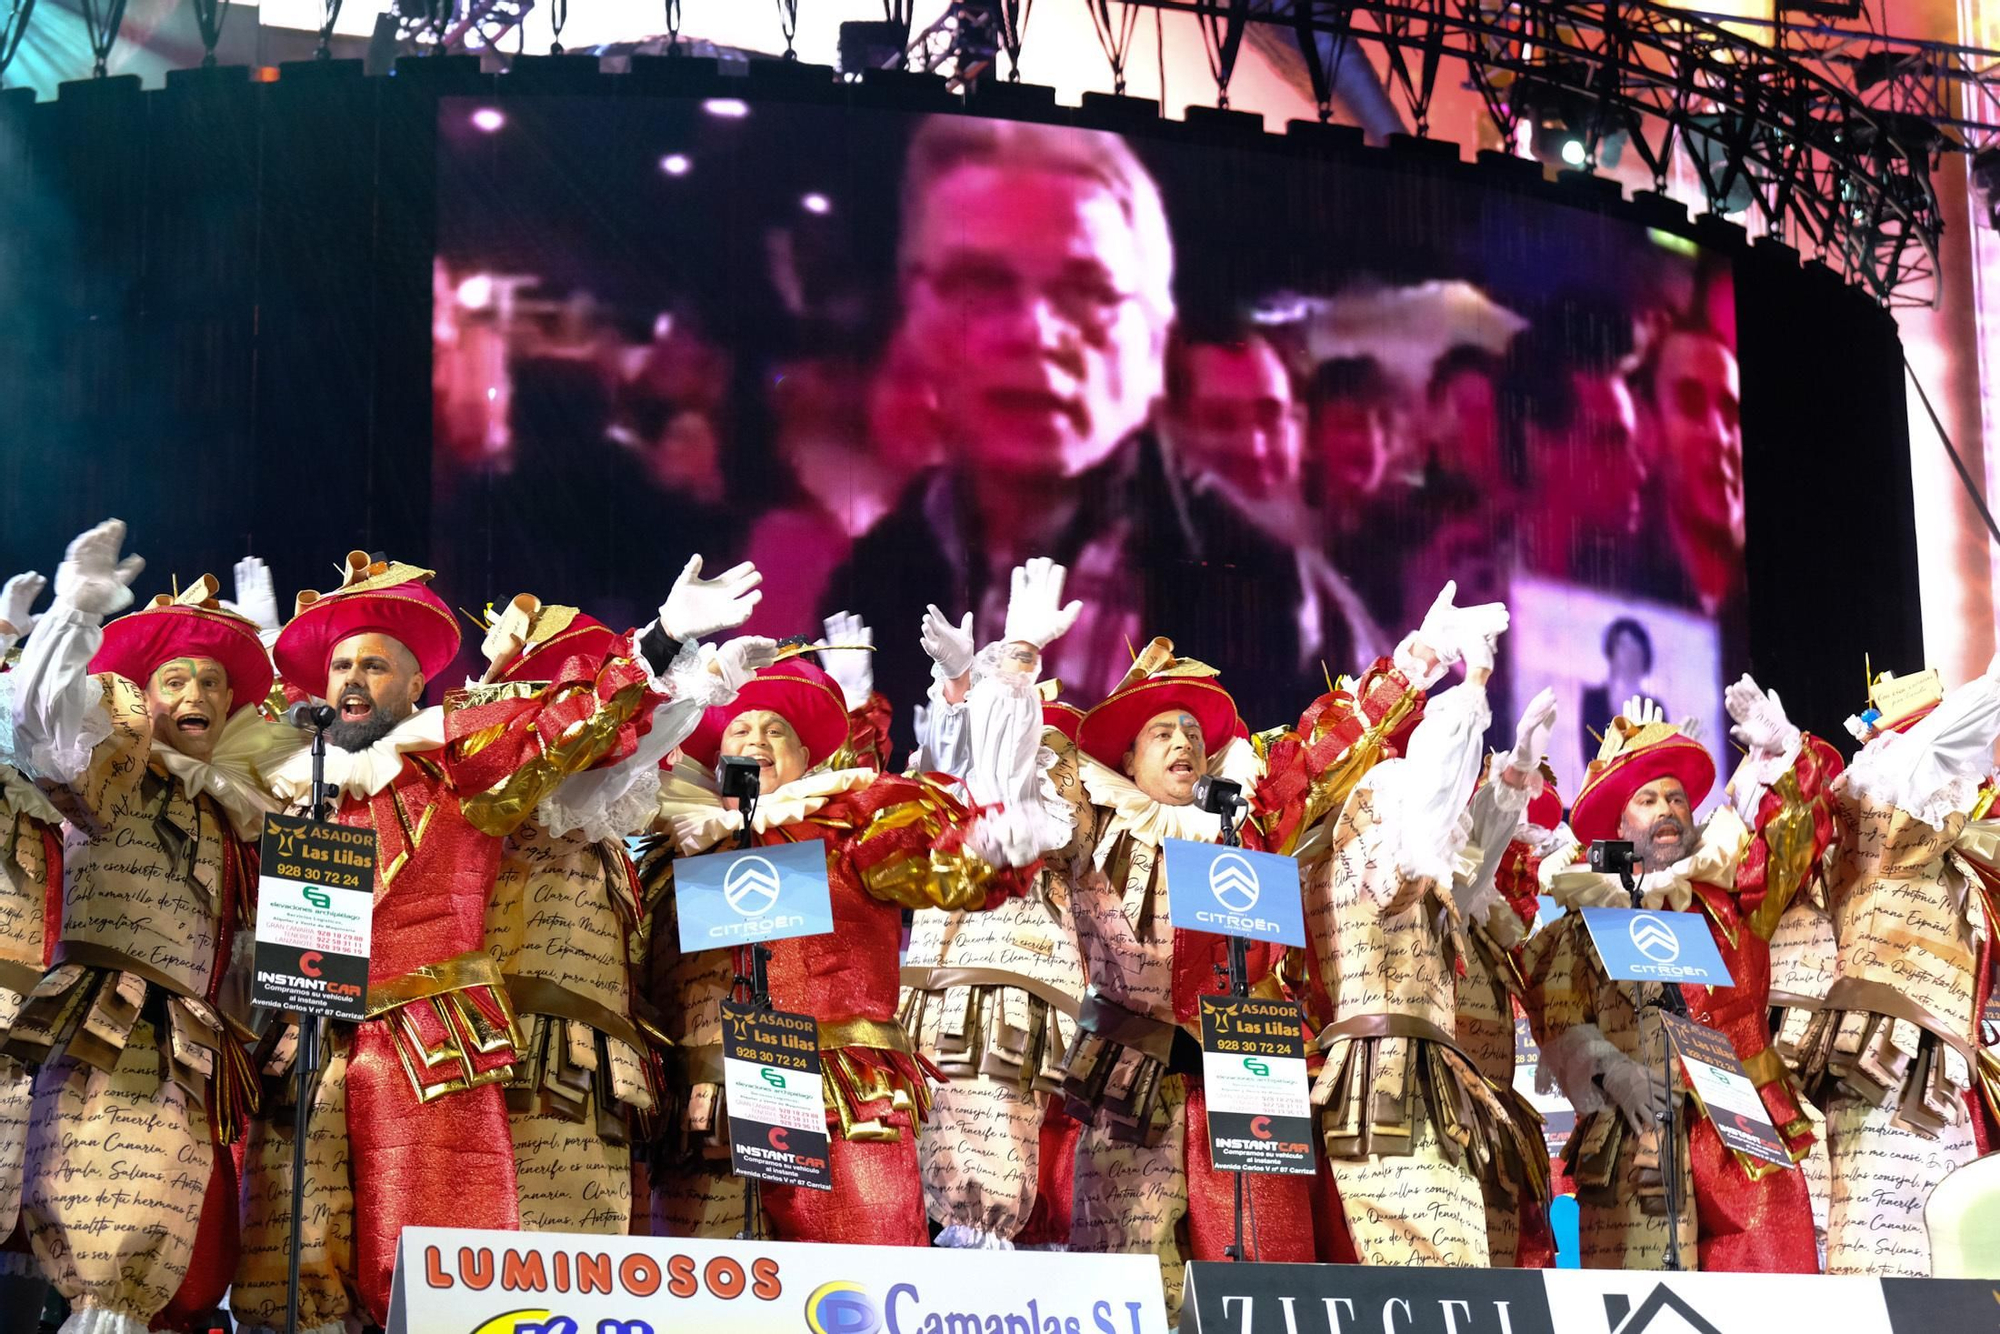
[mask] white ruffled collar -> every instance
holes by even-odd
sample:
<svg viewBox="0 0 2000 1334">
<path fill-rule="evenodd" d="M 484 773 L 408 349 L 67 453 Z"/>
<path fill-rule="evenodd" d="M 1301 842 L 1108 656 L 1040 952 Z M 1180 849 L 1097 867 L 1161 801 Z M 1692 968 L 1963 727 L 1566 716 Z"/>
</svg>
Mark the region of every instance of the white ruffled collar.
<svg viewBox="0 0 2000 1334">
<path fill-rule="evenodd" d="M 261 836 L 264 815 L 282 808 L 266 784 L 263 774 L 281 769 L 305 744 L 303 733 L 264 719 L 255 708 L 245 707 L 226 720 L 209 759 L 204 761 L 187 755 L 162 742 L 153 745 L 151 756 L 171 775 L 181 781 L 191 798 L 207 794 L 224 809 L 239 839 L 254 840 Z"/>
<path fill-rule="evenodd" d="M 1727 889 L 1733 888 L 1736 869 L 1752 835 L 1735 811 L 1726 806 L 1717 810 L 1700 829 L 1694 853 L 1666 868 L 1645 875 L 1638 881 L 1644 908 L 1688 911 L 1694 904 L 1693 884 L 1704 883 Z M 1546 890 L 1563 909 L 1594 907 L 1630 907 L 1631 899 L 1617 876 L 1597 873 L 1578 862 L 1579 869 L 1561 869 L 1543 878 Z"/>
<path fill-rule="evenodd" d="M 1102 870 L 1119 835 L 1129 833 L 1137 842 L 1157 847 L 1167 838 L 1214 843 L 1221 835 L 1221 818 L 1192 805 L 1168 805 L 1149 796 L 1124 775 L 1087 756 L 1080 755 L 1080 780 L 1092 804 L 1108 811 L 1111 817 L 1100 831 L 1093 859 L 1096 867 Z M 1207 765 L 1209 774 L 1241 783 L 1246 793 L 1251 792 L 1261 772 L 1261 761 L 1248 743 L 1237 737 Z"/>
<path fill-rule="evenodd" d="M 743 829 L 741 811 L 724 807 L 712 771 L 697 762 L 682 756 L 661 779 L 658 810 L 659 820 L 671 830 L 681 853 L 691 855 L 709 850 L 728 835 Z M 873 768 L 815 769 L 759 798 L 751 825 L 759 833 L 807 819 L 838 795 L 867 786 L 878 774 Z"/>
<path fill-rule="evenodd" d="M 401 772 L 404 754 L 436 751 L 445 747 L 444 710 L 434 705 L 409 716 L 363 751 L 349 751 L 329 746 L 326 758 L 325 781 L 344 795 L 366 800 L 384 790 Z M 272 792 L 290 807 L 309 804 L 312 770 L 310 749 L 303 748 L 277 768 L 269 780 Z"/>
</svg>

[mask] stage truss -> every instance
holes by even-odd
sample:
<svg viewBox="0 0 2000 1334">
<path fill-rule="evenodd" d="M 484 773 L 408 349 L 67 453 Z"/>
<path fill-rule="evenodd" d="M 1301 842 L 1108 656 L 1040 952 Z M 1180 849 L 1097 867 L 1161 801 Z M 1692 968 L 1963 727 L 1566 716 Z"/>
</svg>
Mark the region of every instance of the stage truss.
<svg viewBox="0 0 2000 1334">
<path fill-rule="evenodd" d="M 1773 235 L 1821 260 L 1889 305 L 1929 305 L 1937 300 L 1937 244 L 1942 225 L 1930 175 L 1934 157 L 1945 147 L 1929 121 L 1871 106 L 1817 62 L 1743 36 L 1709 17 L 1627 0 L 1091 0 L 1111 19 L 1117 9 L 1153 9 L 1194 16 L 1203 24 L 1223 104 L 1230 74 L 1250 24 L 1287 29 L 1326 117 L 1333 112 L 1331 69 L 1347 43 L 1368 49 L 1417 134 L 1426 134 L 1441 79 L 1463 79 L 1476 91 L 1503 141 L 1511 146 L 1539 128 L 1557 129 L 1581 144 L 1581 166 L 1589 171 L 1612 146 L 1637 154 L 1662 192 L 1678 160 L 1692 169 L 1712 212 L 1740 215 L 1752 233 Z"/>
<path fill-rule="evenodd" d="M 1680 170 L 1696 180 L 1709 208 L 1801 249 L 1891 306 L 1935 304 L 1940 213 L 1931 175 L 1946 154 L 1992 147 L 1994 183 L 2000 186 L 2000 53 L 1897 38 L 1868 30 L 1858 4 L 1849 9 L 1862 26 L 1741 20 L 1632 0 L 1067 0 L 1091 11 L 1118 91 L 1137 18 L 1147 10 L 1190 16 L 1204 32 L 1219 105 L 1228 106 L 1228 87 L 1246 36 L 1261 28 L 1259 46 L 1301 62 L 1324 119 L 1331 119 L 1342 82 L 1365 55 L 1405 124 L 1426 135 L 1442 80 L 1474 89 L 1504 144 L 1511 148 L 1556 134 L 1587 173 L 1612 153 L 1635 153 L 1660 192 Z M 982 79 L 1013 77 L 1032 0 L 955 0 L 931 27 L 911 34 L 909 0 L 884 0 L 884 18 L 911 36 L 886 62 L 942 75 L 959 91 Z M 380 18 L 376 41 L 404 51 L 503 53 L 536 0 L 395 0 Z M 34 0 L 0 0 L 0 74 L 32 16 Z M 773 31 L 789 57 L 801 0 L 776 0 Z M 97 75 L 119 30 L 114 17 L 92 26 Z M 210 0 L 199 0 L 210 59 L 223 17 Z M 681 40 L 682 0 L 666 0 L 667 44 Z M 322 54 L 342 0 L 323 0 Z M 569 0 L 546 0 L 559 39 Z M 122 9 L 122 0 L 83 0 L 88 14 Z"/>
</svg>

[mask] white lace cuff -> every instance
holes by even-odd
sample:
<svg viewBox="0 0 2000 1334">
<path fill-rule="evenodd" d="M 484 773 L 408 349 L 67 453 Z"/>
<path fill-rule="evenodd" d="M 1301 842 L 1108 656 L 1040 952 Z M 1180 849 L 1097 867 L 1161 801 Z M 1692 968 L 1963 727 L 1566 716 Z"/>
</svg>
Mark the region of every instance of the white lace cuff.
<svg viewBox="0 0 2000 1334">
<path fill-rule="evenodd" d="M 1887 733 L 1865 747 L 1845 771 L 1845 781 L 1853 794 L 1900 808 L 1933 828 L 1941 828 L 1950 815 L 1971 805 L 1980 784 L 1992 768 L 1991 746 L 2000 732 L 2000 682 L 1983 675 L 1949 692 L 1934 711 L 1904 734 Z"/>
<path fill-rule="evenodd" d="M 1470 821 L 1463 818 L 1480 756 L 1479 740 L 1491 716 L 1484 688 L 1466 683 L 1434 699 L 1413 735 L 1407 756 L 1378 766 L 1372 776 L 1386 849 L 1404 879 L 1429 878 L 1441 886 L 1450 886 L 1459 851 L 1470 834 Z"/>
<path fill-rule="evenodd" d="M 1428 690 L 1442 679 L 1450 664 L 1439 656 L 1434 667 L 1427 667 L 1414 651 L 1419 636 L 1414 632 L 1405 636 L 1396 648 L 1392 656 L 1392 663 L 1414 687 L 1420 690 Z M 1436 651 L 1433 646 L 1432 651 L 1435 656 Z"/>
</svg>

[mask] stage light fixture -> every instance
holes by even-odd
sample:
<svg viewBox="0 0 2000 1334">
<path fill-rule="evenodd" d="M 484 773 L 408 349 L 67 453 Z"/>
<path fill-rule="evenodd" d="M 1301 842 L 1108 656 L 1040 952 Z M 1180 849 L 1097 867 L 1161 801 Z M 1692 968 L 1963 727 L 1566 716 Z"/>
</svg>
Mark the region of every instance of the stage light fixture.
<svg viewBox="0 0 2000 1334">
<path fill-rule="evenodd" d="M 470 115 L 470 122 L 475 129 L 485 133 L 495 133 L 503 127 L 507 118 L 499 109 L 491 107 L 480 107 Z"/>
<path fill-rule="evenodd" d="M 725 119 L 742 119 L 750 114 L 749 104 L 741 98 L 723 97 L 706 99 L 703 103 L 703 109 L 708 115 Z"/>
<path fill-rule="evenodd" d="M 686 175 L 691 169 L 691 159 L 684 153 L 670 153 L 660 158 L 659 163 L 660 170 L 669 176 L 678 177 Z"/>
<path fill-rule="evenodd" d="M 1586 81 L 1589 73 L 1578 63 L 1554 69 L 1552 81 L 1523 76 L 1509 91 L 1510 104 L 1519 120 L 1530 128 L 1529 150 L 1539 162 L 1575 169 L 1591 168 L 1593 142 L 1596 167 L 1616 169 L 1628 135 L 1620 114 L 1591 95 L 1577 91 L 1574 85 Z"/>
<path fill-rule="evenodd" d="M 806 212 L 819 216 L 823 216 L 831 212 L 832 208 L 831 202 L 827 196 L 818 192 L 810 192 L 801 197 L 801 205 Z"/>
</svg>

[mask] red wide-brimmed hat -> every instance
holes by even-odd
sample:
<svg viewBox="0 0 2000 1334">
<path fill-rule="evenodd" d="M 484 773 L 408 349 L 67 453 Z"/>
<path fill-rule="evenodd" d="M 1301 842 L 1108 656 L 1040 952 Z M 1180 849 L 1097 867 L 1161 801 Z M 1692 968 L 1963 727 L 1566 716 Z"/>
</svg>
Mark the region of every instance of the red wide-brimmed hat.
<svg viewBox="0 0 2000 1334">
<path fill-rule="evenodd" d="M 764 710 L 776 713 L 792 725 L 808 754 L 809 763 L 816 768 L 830 759 L 844 746 L 849 734 L 848 716 L 841 689 L 825 671 L 796 655 L 761 668 L 730 703 L 709 708 L 680 749 L 686 755 L 713 770 L 718 757 L 722 737 L 732 721 L 745 711 Z"/>
<path fill-rule="evenodd" d="M 402 643 L 416 659 L 425 680 L 439 679 L 457 655 L 461 635 L 449 607 L 426 584 L 434 572 L 395 562 L 371 561 L 365 552 L 351 552 L 347 558 L 346 579 L 340 588 L 324 594 L 307 591 L 299 593 L 294 618 L 284 627 L 271 653 L 285 681 L 316 696 L 326 690 L 328 665 L 336 645 L 360 633 L 378 633 Z"/>
<path fill-rule="evenodd" d="M 1113 770 L 1119 767 L 1142 727 L 1151 718 L 1172 708 L 1187 711 L 1200 724 L 1208 753 L 1218 753 L 1237 733 L 1239 719 L 1233 699 L 1214 679 L 1216 670 L 1194 660 L 1174 658 L 1172 642 L 1157 637 L 1141 652 L 1122 684 L 1101 703 L 1083 715 L 1075 741 L 1080 750 Z"/>
<path fill-rule="evenodd" d="M 158 594 L 147 607 L 104 625 L 101 646 L 88 665 L 92 673 L 111 672 L 144 687 L 161 664 L 180 658 L 209 658 L 221 664 L 228 677 L 232 696 L 231 714 L 263 701 L 269 693 L 274 675 L 271 661 L 260 640 L 255 622 L 221 607 L 216 600 L 219 584 L 206 574 L 178 596 Z"/>
<path fill-rule="evenodd" d="M 1662 722 L 1637 725 L 1622 717 L 1612 720 L 1598 758 L 1592 762 L 1583 785 L 1570 809 L 1570 824 L 1582 844 L 1617 838 L 1621 814 L 1633 795 L 1650 783 L 1669 776 L 1679 780 L 1686 792 L 1691 808 L 1700 805 L 1714 785 L 1716 770 L 1714 759 L 1700 743 L 1684 734 L 1678 726 Z"/>
<path fill-rule="evenodd" d="M 518 636 L 519 650 L 487 678 L 508 682 L 548 681 L 565 660 L 581 657 L 596 665 L 622 646 L 623 637 L 603 623 L 571 606 L 545 605 L 531 595 L 518 595 L 499 613 L 489 607 L 486 617 L 488 631 L 498 625 Z"/>
</svg>

